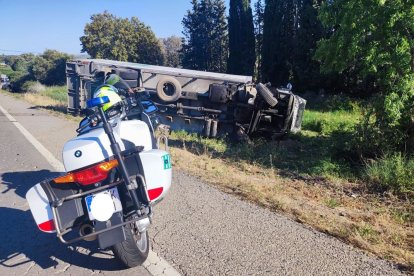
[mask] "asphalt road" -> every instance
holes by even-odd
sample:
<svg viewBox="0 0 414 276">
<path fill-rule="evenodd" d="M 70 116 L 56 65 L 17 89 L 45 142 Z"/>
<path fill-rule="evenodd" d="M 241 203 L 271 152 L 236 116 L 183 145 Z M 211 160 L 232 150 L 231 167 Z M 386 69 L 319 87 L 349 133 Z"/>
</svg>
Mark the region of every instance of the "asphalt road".
<svg viewBox="0 0 414 276">
<path fill-rule="evenodd" d="M 166 260 L 183 275 L 398 275 L 401 273 L 389 263 L 368 255 L 337 240 L 278 214 L 239 200 L 232 196 L 225 194 L 190 176 L 178 171 L 174 171 L 173 184 L 169 196 L 155 208 L 154 223 L 149 231 L 153 250 Z M 0 275 L 42 274 L 41 275 L 62 273 L 78 275 L 100 273 L 104 274 L 149 275 L 148 271 L 142 267 L 124 270 L 109 251 L 100 251 L 94 243 L 84 242 L 75 246 L 65 246 L 49 234 L 38 232 L 24 198 L 26 191 L 34 184 L 45 178 L 55 175 L 49 164 L 0 111 Z M 24 102 L 0 94 L 0 104 L 58 159 L 64 142 L 75 135 L 76 123 L 52 116 Z"/>
</svg>

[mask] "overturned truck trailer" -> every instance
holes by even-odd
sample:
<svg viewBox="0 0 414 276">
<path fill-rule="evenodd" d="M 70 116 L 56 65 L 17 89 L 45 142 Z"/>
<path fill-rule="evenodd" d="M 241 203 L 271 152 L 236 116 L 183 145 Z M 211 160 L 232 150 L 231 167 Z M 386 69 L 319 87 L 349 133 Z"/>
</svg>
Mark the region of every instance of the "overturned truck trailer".
<svg viewBox="0 0 414 276">
<path fill-rule="evenodd" d="M 136 91 L 146 91 L 159 108 L 161 124 L 169 125 L 172 130 L 184 130 L 201 134 L 208 137 L 213 137 L 227 135 L 236 135 L 240 138 L 257 134 L 275 138 L 282 137 L 291 132 L 295 133 L 300 131 L 306 101 L 285 88 L 272 88 L 260 83 L 256 84 L 252 83 L 252 77 L 157 66 L 117 61 L 93 59 L 69 60 L 66 65 L 66 69 L 68 92 L 68 112 L 74 114 L 80 114 L 86 106 L 86 101 L 91 98 L 95 89 L 104 82 L 106 75 L 113 73 L 117 74 L 122 78 Z"/>
</svg>

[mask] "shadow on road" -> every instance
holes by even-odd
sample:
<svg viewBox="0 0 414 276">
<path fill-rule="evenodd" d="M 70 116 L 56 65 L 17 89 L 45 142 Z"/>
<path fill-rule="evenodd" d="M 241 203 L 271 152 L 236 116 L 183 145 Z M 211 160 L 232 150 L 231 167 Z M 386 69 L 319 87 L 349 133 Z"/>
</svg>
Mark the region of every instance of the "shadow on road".
<svg viewBox="0 0 414 276">
<path fill-rule="evenodd" d="M 56 177 L 60 175 L 60 173 L 54 172 L 47 170 L 39 170 L 37 171 L 32 171 L 10 172 L 6 172 L 1 175 L 1 181 L 2 185 L 6 185 L 7 189 L 4 190 L 0 193 L 4 194 L 8 193 L 13 190 L 19 197 L 25 198 L 26 193 L 31 187 L 45 179 L 52 178 Z"/>
<path fill-rule="evenodd" d="M 39 231 L 29 210 L 26 211 L 9 207 L 13 206 L 24 206 L 25 200 L 20 199 L 11 193 L 13 190 L 19 197 L 24 198 L 27 191 L 30 187 L 44 179 L 56 177 L 57 173 L 46 170 L 39 171 L 15 172 L 4 173 L 1 177 L 2 189 L 0 189 L 0 202 L 8 207 L 0 207 L 0 267 L 20 267 L 32 261 L 33 261 L 44 270 L 51 267 L 56 267 L 63 262 L 76 266 L 92 270 L 115 271 L 121 270 L 125 267 L 114 258 L 112 252 L 108 251 L 103 251 L 98 248 L 97 242 L 82 242 L 71 245 L 66 245 L 62 243 L 57 239 L 55 234 L 49 234 Z M 28 207 L 20 207 L 24 209 Z"/>
<path fill-rule="evenodd" d="M 59 105 L 38 105 L 32 106 L 28 109 L 36 109 L 34 110 L 45 109 L 55 111 L 63 114 L 67 114 L 67 107 L 66 105 L 62 105 L 58 104 Z"/>
<path fill-rule="evenodd" d="M 0 244 L 0 266 L 9 267 L 19 267 L 29 262 L 33 261 L 43 269 L 55 267 L 59 264 L 58 260 L 76 266 L 92 270 L 117 271 L 124 268 L 113 256 L 111 252 L 102 251 L 97 248 L 97 244 L 84 242 L 78 243 L 72 246 L 65 245 L 58 241 L 55 234 L 47 234 L 39 231 L 36 226 L 30 212 L 11 208 L 0 207 L 0 233 L 2 233 L 2 241 Z"/>
</svg>

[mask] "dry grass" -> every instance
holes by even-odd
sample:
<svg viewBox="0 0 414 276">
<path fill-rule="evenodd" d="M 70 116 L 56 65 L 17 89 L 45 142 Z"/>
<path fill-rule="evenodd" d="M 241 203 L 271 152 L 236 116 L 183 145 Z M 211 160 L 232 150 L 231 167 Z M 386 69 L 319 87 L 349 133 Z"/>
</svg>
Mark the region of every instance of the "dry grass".
<svg viewBox="0 0 414 276">
<path fill-rule="evenodd" d="M 62 103 L 62 102 L 51 98 L 47 96 L 31 93 L 26 93 L 22 94 L 24 100 L 37 106 L 44 108 L 49 108 L 55 110 L 66 110 L 66 103 Z"/>
<path fill-rule="evenodd" d="M 24 100 L 29 103 L 34 105 L 34 109 L 35 108 L 46 110 L 50 112 L 56 116 L 62 117 L 69 120 L 78 122 L 80 117 L 75 117 L 67 114 L 67 108 L 66 101 L 61 100 L 52 98 L 47 95 L 31 93 L 12 93 L 4 90 L 0 90 L 0 92 L 16 98 Z"/>
<path fill-rule="evenodd" d="M 263 167 L 243 161 L 236 163 L 220 158 L 214 158 L 214 152 L 209 152 L 206 148 L 201 153 L 199 149 L 190 149 L 191 145 L 182 141 L 182 145 L 171 149 L 174 167 L 196 176 L 226 192 L 236 195 L 241 198 L 258 204 L 274 211 L 281 211 L 289 215 L 294 219 L 327 233 L 385 259 L 393 261 L 412 271 L 414 264 L 414 225 L 413 208 L 410 204 L 392 198 L 376 196 L 357 192 L 359 185 L 341 180 L 330 180 L 314 178 L 296 178 L 282 177 L 276 169 Z"/>
</svg>

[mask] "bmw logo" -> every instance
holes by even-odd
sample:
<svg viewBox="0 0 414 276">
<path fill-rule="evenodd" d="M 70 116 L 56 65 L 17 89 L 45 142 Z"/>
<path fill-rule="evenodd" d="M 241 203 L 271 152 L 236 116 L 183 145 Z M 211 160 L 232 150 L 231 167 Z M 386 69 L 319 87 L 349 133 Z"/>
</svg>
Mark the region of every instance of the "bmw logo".
<svg viewBox="0 0 414 276">
<path fill-rule="evenodd" d="M 75 150 L 74 156 L 78 158 L 82 156 L 82 151 L 78 150 L 76 152 Z"/>
</svg>

